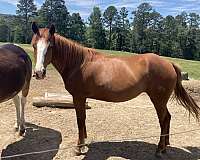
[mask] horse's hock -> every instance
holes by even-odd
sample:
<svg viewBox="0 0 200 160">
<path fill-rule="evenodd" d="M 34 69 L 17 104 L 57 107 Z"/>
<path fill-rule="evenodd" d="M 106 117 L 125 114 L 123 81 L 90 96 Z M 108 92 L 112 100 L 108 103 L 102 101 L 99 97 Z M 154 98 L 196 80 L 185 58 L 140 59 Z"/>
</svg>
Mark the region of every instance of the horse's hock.
<svg viewBox="0 0 200 160">
<path fill-rule="evenodd" d="M 189 72 L 181 72 L 182 80 L 189 80 L 188 73 Z"/>
</svg>

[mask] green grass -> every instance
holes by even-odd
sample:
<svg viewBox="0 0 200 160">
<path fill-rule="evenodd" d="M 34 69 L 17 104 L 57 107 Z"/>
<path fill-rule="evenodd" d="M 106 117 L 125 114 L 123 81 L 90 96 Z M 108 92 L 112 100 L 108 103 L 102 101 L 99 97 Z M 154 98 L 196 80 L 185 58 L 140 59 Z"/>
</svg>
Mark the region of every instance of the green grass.
<svg viewBox="0 0 200 160">
<path fill-rule="evenodd" d="M 134 53 L 128 52 L 117 51 L 109 50 L 103 50 L 97 49 L 97 51 L 98 51 L 110 54 L 115 55 L 131 55 Z"/>
<path fill-rule="evenodd" d="M 180 59 L 176 58 L 162 57 L 174 63 L 179 65 L 181 67 L 182 71 L 187 72 L 188 72 L 190 78 L 195 79 L 196 79 L 200 80 L 200 61 L 196 61 Z M 29 55 L 33 61 L 33 49 L 31 45 L 29 44 L 19 44 Z M 126 52 L 117 51 L 103 50 L 99 50 L 97 51 L 102 51 L 102 52 L 114 55 L 131 55 L 134 53 Z M 49 68 L 52 68 L 52 66 L 51 64 Z M 4 44 L 2 43 L 0 42 L 0 44 Z"/>
</svg>

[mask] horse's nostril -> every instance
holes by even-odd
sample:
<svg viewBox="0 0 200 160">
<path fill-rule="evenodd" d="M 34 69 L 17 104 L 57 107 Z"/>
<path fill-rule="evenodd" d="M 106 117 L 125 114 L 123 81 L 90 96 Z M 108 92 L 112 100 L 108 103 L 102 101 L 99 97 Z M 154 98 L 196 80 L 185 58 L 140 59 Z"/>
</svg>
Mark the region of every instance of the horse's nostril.
<svg viewBox="0 0 200 160">
<path fill-rule="evenodd" d="M 46 69 L 43 69 L 43 76 L 47 75 L 46 74 Z"/>
<path fill-rule="evenodd" d="M 35 76 L 38 77 L 39 77 L 39 75 L 36 71 Z"/>
</svg>

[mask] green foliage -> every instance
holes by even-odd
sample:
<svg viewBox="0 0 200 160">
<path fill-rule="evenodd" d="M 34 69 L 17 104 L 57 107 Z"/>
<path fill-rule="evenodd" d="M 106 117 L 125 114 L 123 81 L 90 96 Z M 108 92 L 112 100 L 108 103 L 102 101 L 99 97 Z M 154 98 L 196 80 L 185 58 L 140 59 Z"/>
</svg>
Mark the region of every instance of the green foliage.
<svg viewBox="0 0 200 160">
<path fill-rule="evenodd" d="M 86 28 L 84 23 L 79 13 L 73 13 L 70 20 L 71 24 L 70 23 L 69 36 L 70 38 L 81 43 L 85 43 L 86 38 L 85 37 L 85 32 Z"/>
<path fill-rule="evenodd" d="M 128 10 L 124 7 L 122 7 L 119 12 L 116 16 L 116 20 L 114 25 L 113 26 L 113 32 L 111 37 L 112 41 L 111 45 L 111 49 L 117 50 L 121 50 L 128 51 L 130 47 L 130 36 L 129 38 L 130 32 L 130 24 L 128 18 Z"/>
<path fill-rule="evenodd" d="M 86 35 L 88 40 L 87 41 L 88 46 L 95 48 L 101 49 L 105 48 L 106 43 L 105 30 L 104 30 L 102 21 L 101 12 L 99 8 L 94 6 L 93 11 L 90 15 L 88 21 L 89 19 L 89 26 L 87 27 L 87 31 Z"/>
<path fill-rule="evenodd" d="M 22 28 L 23 27 L 17 26 L 15 28 L 14 38 L 14 42 L 17 43 L 21 43 L 25 41 L 24 32 Z"/>
<path fill-rule="evenodd" d="M 109 6 L 105 11 L 103 15 L 104 17 L 104 22 L 105 26 L 109 29 L 109 37 L 108 35 L 109 39 L 108 37 L 109 41 L 109 45 L 108 48 L 111 49 L 112 38 L 113 30 L 113 26 L 115 22 L 116 24 L 117 14 L 117 9 L 113 6 Z"/>
<path fill-rule="evenodd" d="M 24 31 L 25 42 L 27 43 L 31 41 L 30 40 L 31 35 L 29 31 L 30 31 L 30 19 L 36 15 L 36 11 L 37 9 L 35 4 L 34 4 L 33 0 L 19 0 L 18 5 L 17 3 L 17 7 L 16 14 L 19 16 L 20 24 Z"/>
<path fill-rule="evenodd" d="M 45 27 L 49 26 L 50 24 L 54 24 L 56 27 L 57 32 L 65 36 L 69 36 L 70 20 L 70 15 L 66 7 L 65 2 L 64 0 L 45 0 L 45 1 L 41 7 L 42 8 L 38 11 L 38 15 L 39 15 L 37 19 L 38 19 L 40 26 Z"/>
<path fill-rule="evenodd" d="M 0 22 L 0 33 L 1 37 L 0 35 L 0 41 L 3 42 L 7 42 L 9 38 L 9 29 L 7 25 L 5 24 L 1 24 Z"/>
</svg>

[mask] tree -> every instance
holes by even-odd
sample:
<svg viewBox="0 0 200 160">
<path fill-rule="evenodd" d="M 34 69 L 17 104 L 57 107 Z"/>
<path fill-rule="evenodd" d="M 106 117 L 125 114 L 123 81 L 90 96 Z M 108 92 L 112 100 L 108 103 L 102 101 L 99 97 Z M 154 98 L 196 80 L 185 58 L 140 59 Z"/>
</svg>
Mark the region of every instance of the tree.
<svg viewBox="0 0 200 160">
<path fill-rule="evenodd" d="M 128 18 L 128 10 L 124 7 L 122 7 L 119 12 L 119 15 L 118 15 L 116 27 L 117 29 L 116 31 L 118 35 L 117 44 L 117 49 L 120 50 L 129 51 L 130 49 L 130 26 Z"/>
<path fill-rule="evenodd" d="M 46 0 L 41 7 L 41 8 L 38 12 L 39 15 L 38 20 L 41 26 L 44 27 L 49 26 L 47 25 L 53 24 L 55 25 L 58 33 L 65 36 L 69 36 L 70 20 L 70 15 L 65 5 L 65 1 L 63 0 Z"/>
<path fill-rule="evenodd" d="M 85 29 L 86 31 L 85 25 L 82 19 L 81 18 L 79 13 L 73 13 L 70 19 L 71 24 L 70 25 L 70 30 L 69 37 L 74 40 L 79 42 L 84 43 L 85 41 Z"/>
<path fill-rule="evenodd" d="M 86 42 L 92 46 L 90 47 L 101 49 L 105 49 L 106 43 L 106 38 L 105 31 L 103 27 L 101 15 L 101 12 L 99 8 L 94 6 L 93 11 L 90 15 L 88 21 L 89 19 L 89 25 L 87 29 L 87 36 L 88 42 Z"/>
<path fill-rule="evenodd" d="M 25 42 L 28 43 L 28 37 L 30 36 L 29 32 L 30 34 L 30 28 L 29 21 L 31 17 L 35 16 L 36 12 L 37 9 L 35 4 L 34 4 L 33 0 L 19 0 L 18 5 L 17 3 L 17 8 L 16 13 L 20 18 L 22 26 L 24 30 L 24 32 Z"/>
<path fill-rule="evenodd" d="M 189 13 L 188 18 L 188 23 L 190 28 L 198 28 L 200 24 L 200 16 L 198 14 L 194 13 Z"/>
<path fill-rule="evenodd" d="M 173 56 L 178 56 L 177 43 L 176 41 L 177 35 L 176 22 L 174 17 L 169 15 L 167 16 L 163 19 L 162 27 L 163 29 L 163 33 L 161 41 L 161 54 L 165 56 L 170 56 L 175 55 Z"/>
<path fill-rule="evenodd" d="M 20 27 L 19 25 L 15 27 L 14 36 L 14 42 L 17 43 L 24 43 L 25 39 L 24 32 L 22 28 L 23 27 Z"/>
<path fill-rule="evenodd" d="M 0 33 L 1 37 L 0 35 L 0 41 L 3 42 L 7 42 L 9 38 L 8 36 L 9 34 L 9 29 L 7 25 L 5 24 L 1 24 L 0 27 Z"/>
<path fill-rule="evenodd" d="M 0 42 L 7 42 L 9 39 L 9 28 L 6 24 L 5 20 L 2 18 L 0 18 L 0 36 L 1 34 L 0 38 Z"/>
<path fill-rule="evenodd" d="M 145 38 L 145 43 L 147 50 L 151 52 L 158 53 L 160 52 L 161 42 L 161 41 L 163 34 L 163 27 L 162 29 L 163 17 L 159 14 L 161 13 L 159 13 L 154 10 L 149 14 L 149 22 L 148 26 L 145 30 L 146 40 Z"/>
<path fill-rule="evenodd" d="M 111 49 L 112 35 L 113 24 L 116 20 L 117 13 L 117 9 L 113 6 L 109 6 L 105 11 L 103 15 L 104 17 L 104 22 L 107 28 L 108 26 L 109 30 L 109 49 Z"/>
<path fill-rule="evenodd" d="M 134 17 L 133 22 L 133 31 L 136 33 L 133 33 L 135 40 L 133 41 L 137 42 L 137 47 L 136 45 L 137 51 L 137 52 L 142 53 L 147 51 L 148 49 L 148 48 L 145 43 L 146 43 L 146 35 L 147 37 L 146 31 L 150 23 L 151 19 L 151 14 L 153 11 L 152 6 L 148 3 L 143 3 L 138 6 L 136 11 L 133 12 Z"/>
</svg>

